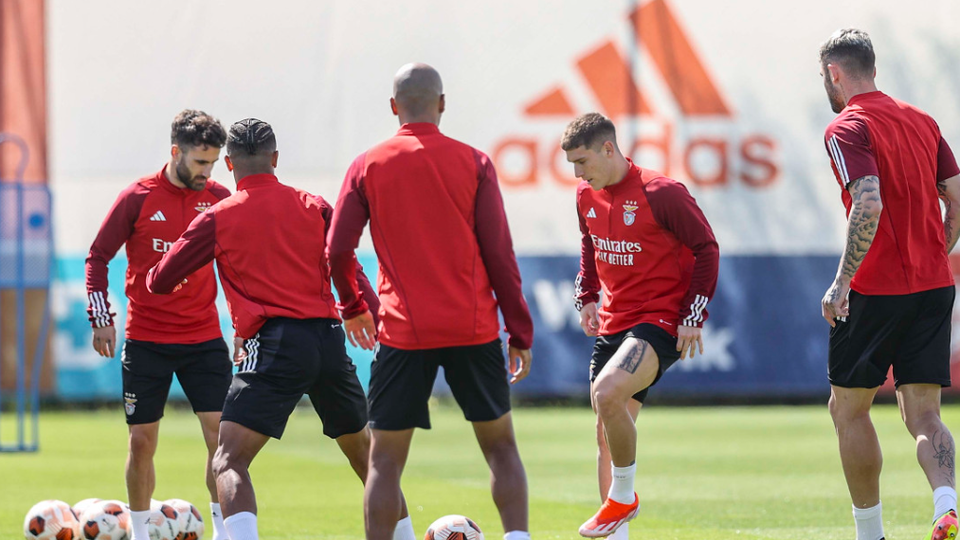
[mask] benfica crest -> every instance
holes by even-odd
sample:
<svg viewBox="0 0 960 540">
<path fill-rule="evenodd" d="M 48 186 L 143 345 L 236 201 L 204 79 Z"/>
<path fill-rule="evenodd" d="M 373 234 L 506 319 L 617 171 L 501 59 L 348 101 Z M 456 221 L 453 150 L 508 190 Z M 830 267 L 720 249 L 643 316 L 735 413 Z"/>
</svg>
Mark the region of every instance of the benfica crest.
<svg viewBox="0 0 960 540">
<path fill-rule="evenodd" d="M 199 202 L 195 208 L 196 212 L 202 213 L 208 209 L 212 206 L 212 203 L 208 202 Z"/>
<path fill-rule="evenodd" d="M 623 218 L 625 226 L 629 226 L 635 223 L 636 217 L 635 212 L 638 208 L 635 201 L 627 201 L 627 204 L 623 204 L 624 211 Z"/>
<path fill-rule="evenodd" d="M 126 416 L 131 416 L 135 413 L 137 399 L 133 397 L 130 397 L 125 396 L 124 401 L 125 401 L 124 405 Z M 133 396 L 131 395 L 127 394 L 129 396 Z"/>
</svg>

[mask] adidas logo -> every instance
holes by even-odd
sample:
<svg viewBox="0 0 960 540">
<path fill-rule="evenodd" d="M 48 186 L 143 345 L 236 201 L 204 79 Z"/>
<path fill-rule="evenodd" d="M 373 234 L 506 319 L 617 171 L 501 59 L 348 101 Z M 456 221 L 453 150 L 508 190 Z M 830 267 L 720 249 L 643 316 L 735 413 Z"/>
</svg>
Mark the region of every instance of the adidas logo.
<svg viewBox="0 0 960 540">
<path fill-rule="evenodd" d="M 587 214 L 586 218 L 595 218 L 597 217 L 595 211 L 595 209 L 591 207 Z"/>
<path fill-rule="evenodd" d="M 560 133 L 546 136 L 542 126 L 553 126 L 561 133 L 565 123 L 580 114 L 596 110 L 611 118 L 615 123 L 632 121 L 638 126 L 635 133 L 618 141 L 624 154 L 643 166 L 698 187 L 726 188 L 738 183 L 750 188 L 763 188 L 775 184 L 780 177 L 781 159 L 778 155 L 778 142 L 769 135 L 755 132 L 730 106 L 709 72 L 703 59 L 667 0 L 648 0 L 629 12 L 624 19 L 634 39 L 632 43 L 622 43 L 621 37 L 607 37 L 571 61 L 577 76 L 565 77 L 566 83 L 553 85 L 520 107 L 523 122 L 530 124 L 530 135 L 507 133 L 494 143 L 490 153 L 502 185 L 515 188 L 539 188 L 541 184 L 550 182 L 567 187 L 576 187 L 580 181 L 572 176 L 572 167 L 562 167 L 563 152 L 559 147 Z M 622 36 L 620 29 L 611 29 L 613 35 Z"/>
<path fill-rule="evenodd" d="M 162 212 L 158 210 L 150 219 L 150 221 L 160 222 L 164 222 L 167 220 Z"/>
</svg>

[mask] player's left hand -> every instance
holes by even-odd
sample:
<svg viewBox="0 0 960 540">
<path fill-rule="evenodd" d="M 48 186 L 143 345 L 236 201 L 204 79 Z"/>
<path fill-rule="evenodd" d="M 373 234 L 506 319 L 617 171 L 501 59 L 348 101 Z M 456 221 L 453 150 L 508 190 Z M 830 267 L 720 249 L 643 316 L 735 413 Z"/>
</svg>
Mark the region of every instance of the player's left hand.
<svg viewBox="0 0 960 540">
<path fill-rule="evenodd" d="M 188 280 L 189 279 L 185 278 L 172 289 L 171 294 L 176 292 L 182 289 L 183 285 L 189 282 L 188 281 Z"/>
<path fill-rule="evenodd" d="M 822 315 L 831 327 L 835 327 L 837 318 L 849 316 L 848 296 L 850 289 L 849 282 L 845 283 L 838 279 L 831 286 L 826 292 L 822 300 Z"/>
<path fill-rule="evenodd" d="M 699 353 L 703 355 L 702 329 L 698 327 L 681 325 L 678 328 L 678 334 L 677 349 L 681 354 L 680 360 L 685 360 L 688 350 L 691 358 L 695 356 L 697 349 L 699 349 Z"/>
<path fill-rule="evenodd" d="M 508 353 L 509 371 L 511 375 L 510 384 L 514 384 L 525 378 L 529 373 L 532 360 L 532 353 L 530 349 L 520 349 L 512 346 L 508 346 Z"/>
<path fill-rule="evenodd" d="M 348 339 L 352 345 L 367 350 L 373 350 L 376 340 L 376 331 L 371 313 L 369 310 L 351 319 L 344 319 L 344 329 Z"/>
<path fill-rule="evenodd" d="M 234 338 L 234 352 L 233 361 L 234 365 L 239 365 L 246 360 L 247 354 L 244 345 L 244 340 L 242 337 L 236 336 Z"/>
</svg>

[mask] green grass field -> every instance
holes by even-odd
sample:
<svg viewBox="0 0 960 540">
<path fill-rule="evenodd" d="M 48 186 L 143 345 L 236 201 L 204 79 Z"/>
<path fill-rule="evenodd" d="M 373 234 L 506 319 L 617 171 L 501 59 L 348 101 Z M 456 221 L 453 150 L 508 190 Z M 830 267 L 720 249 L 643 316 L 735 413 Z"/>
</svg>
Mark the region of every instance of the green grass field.
<svg viewBox="0 0 960 540">
<path fill-rule="evenodd" d="M 640 416 L 637 485 L 642 505 L 640 516 L 631 525 L 631 538 L 664 540 L 803 539 L 849 539 L 855 537 L 850 505 L 839 462 L 832 425 L 825 406 L 779 407 L 647 408 Z M 334 443 L 323 436 L 311 408 L 301 408 L 292 416 L 283 441 L 271 441 L 253 464 L 252 474 L 259 500 L 260 532 L 262 539 L 362 539 L 362 488 Z M 45 413 L 41 420 L 41 453 L 0 455 L 0 538 L 20 538 L 24 513 L 37 501 L 54 497 L 72 503 L 90 497 L 126 499 L 123 478 L 126 429 L 119 406 L 117 411 Z M 584 408 L 521 408 L 513 413 L 530 486 L 531 533 L 535 539 L 578 539 L 577 526 L 594 512 L 598 504 L 592 412 Z M 469 426 L 454 407 L 437 406 L 433 412 L 434 430 L 417 432 L 403 485 L 418 536 L 438 516 L 457 512 L 472 517 L 492 540 L 503 534 L 488 488 L 488 473 Z M 917 539 L 927 532 L 932 510 L 930 491 L 914 459 L 914 447 L 893 406 L 878 406 L 873 414 L 884 448 L 883 498 L 887 539 Z M 202 480 L 202 445 L 197 421 L 190 412 L 168 409 L 161 428 L 156 499 L 183 498 L 194 502 L 208 519 L 207 495 Z M 943 411 L 947 425 L 960 426 L 960 407 L 950 406 Z M 5 443 L 13 432 L 8 414 L 1 427 Z"/>
</svg>

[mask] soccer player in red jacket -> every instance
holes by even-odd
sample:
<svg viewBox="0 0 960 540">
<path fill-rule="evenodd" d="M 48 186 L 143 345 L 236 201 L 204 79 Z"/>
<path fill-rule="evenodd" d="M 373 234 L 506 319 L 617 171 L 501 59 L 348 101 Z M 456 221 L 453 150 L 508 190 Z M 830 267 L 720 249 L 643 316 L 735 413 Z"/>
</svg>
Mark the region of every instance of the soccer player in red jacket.
<svg viewBox="0 0 960 540">
<path fill-rule="evenodd" d="M 620 152 L 613 123 L 599 113 L 588 113 L 568 124 L 560 144 L 580 181 L 577 191 L 577 209 L 582 236 L 581 269 L 576 281 L 576 300 L 584 333 L 597 337 L 590 368 L 591 401 L 597 414 L 598 474 L 603 504 L 595 516 L 580 526 L 579 533 L 587 537 L 612 536 L 639 512 L 639 501 L 634 485 L 637 437 L 635 421 L 647 391 L 676 361 L 703 351 L 701 328 L 708 315 L 706 307 L 716 288 L 720 251 L 711 228 L 696 202 L 681 183 L 637 166 Z M 604 293 L 602 306 L 597 308 L 601 287 Z"/>
<path fill-rule="evenodd" d="M 278 160 L 277 141 L 270 124 L 251 118 L 234 123 L 228 134 L 226 163 L 237 182 L 237 192 L 194 221 L 146 277 L 146 286 L 152 293 L 177 295 L 183 277 L 216 259 L 234 327 L 245 349 L 224 404 L 218 447 L 213 464 L 230 540 L 257 540 L 256 501 L 248 466 L 270 438 L 281 438 L 289 416 L 306 393 L 323 424 L 324 435 L 335 439 L 362 482 L 366 479 L 370 444 L 366 400 L 353 363 L 346 352 L 344 332 L 333 297 L 325 251 L 325 237 L 333 210 L 322 198 L 280 183 L 274 173 Z M 396 540 L 416 540 L 401 496 L 401 509 L 390 530 Z M 359 264 L 353 263 L 353 276 L 375 306 L 377 299 Z"/>
<path fill-rule="evenodd" d="M 149 294 L 145 285 L 146 272 L 158 261 L 196 216 L 231 194 L 227 189 L 208 178 L 227 137 L 218 120 L 198 110 L 183 110 L 172 122 L 170 160 L 160 171 L 135 182 L 122 191 L 106 217 L 86 259 L 86 285 L 90 305 L 88 310 L 93 328 L 93 348 L 104 357 L 115 356 L 116 332 L 107 294 L 108 265 L 122 245 L 126 244 L 127 265 L 125 289 L 128 305 L 122 361 L 123 398 L 129 432 L 126 481 L 134 540 L 147 540 L 146 523 L 156 480 L 153 459 L 158 443 L 159 426 L 174 372 L 200 421 L 207 448 L 206 483 L 210 494 L 215 540 L 226 540 L 210 461 L 216 449 L 221 410 L 230 382 L 232 369 L 228 350 L 222 338 L 215 301 L 217 292 L 212 264 L 201 266 L 185 278 L 184 293 L 175 297 L 162 297 Z"/>
<path fill-rule="evenodd" d="M 526 477 L 513 433 L 508 377 L 499 336 L 498 306 L 509 334 L 509 360 L 513 383 L 525 377 L 530 367 L 533 323 L 521 291 L 521 282 L 495 172 L 490 159 L 478 150 L 440 134 L 438 127 L 445 103 L 440 75 L 425 64 L 407 64 L 396 73 L 391 107 L 402 125 L 395 136 L 360 155 L 348 169 L 334 214 L 328 249 L 334 282 L 340 295 L 349 339 L 371 349 L 376 334 L 368 296 L 359 292 L 352 273 L 358 241 L 368 220 L 380 267 L 378 283 L 381 300 L 378 348 L 373 362 L 369 391 L 372 440 L 370 472 L 365 492 L 366 533 L 369 540 L 387 540 L 401 510 L 400 479 L 415 428 L 430 428 L 428 401 L 439 366 L 443 366 L 447 382 L 473 428 L 491 471 L 493 499 L 499 510 L 506 540 L 529 539 Z"/>
<path fill-rule="evenodd" d="M 940 388 L 950 386 L 951 332 L 955 287 L 948 256 L 960 234 L 960 169 L 936 122 L 922 110 L 879 92 L 875 84 L 875 55 L 869 35 L 857 29 L 842 29 L 833 34 L 820 48 L 821 73 L 830 105 L 838 115 L 825 131 L 825 143 L 847 213 L 848 222 L 844 248 L 836 278 L 822 299 L 822 314 L 831 327 L 829 346 L 830 411 L 838 434 L 841 459 L 853 506 L 858 540 L 877 540 L 884 537 L 879 483 L 882 461 L 880 444 L 869 415 L 872 403 L 892 364 L 902 418 L 916 443 L 918 461 L 933 491 L 934 523 L 929 539 L 955 538 L 958 529 L 954 439 L 940 417 Z M 941 200 L 947 211 L 942 215 Z"/>
</svg>

